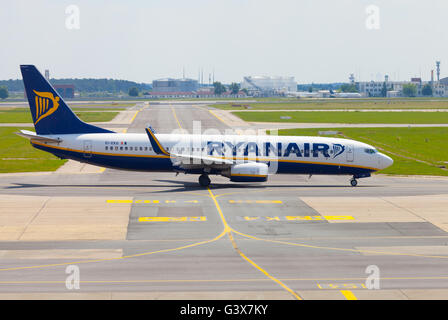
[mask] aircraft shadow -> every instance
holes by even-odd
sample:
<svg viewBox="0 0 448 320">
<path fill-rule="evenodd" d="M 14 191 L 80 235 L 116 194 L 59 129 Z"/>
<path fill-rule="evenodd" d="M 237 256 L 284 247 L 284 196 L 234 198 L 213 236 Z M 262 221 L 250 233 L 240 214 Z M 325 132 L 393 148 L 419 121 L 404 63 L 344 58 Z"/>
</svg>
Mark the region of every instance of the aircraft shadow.
<svg viewBox="0 0 448 320">
<path fill-rule="evenodd" d="M 167 183 L 167 184 L 105 184 L 36 184 L 14 183 L 14 185 L 5 187 L 3 188 L 8 190 L 16 189 L 51 188 L 118 188 L 141 188 L 142 190 L 148 188 L 166 188 L 163 190 L 151 192 L 152 193 L 184 192 L 208 190 L 205 188 L 200 186 L 194 182 L 189 182 L 173 180 L 153 180 L 158 182 Z M 312 185 L 300 184 L 274 185 L 264 184 L 262 185 L 250 183 L 245 184 L 219 183 L 213 183 L 209 188 L 213 190 L 232 189 L 237 189 L 246 188 L 263 190 L 264 189 L 282 188 L 286 189 L 291 188 L 328 188 L 347 189 L 370 188 L 374 188 L 383 187 L 380 185 L 362 185 L 355 188 L 348 185 Z"/>
</svg>

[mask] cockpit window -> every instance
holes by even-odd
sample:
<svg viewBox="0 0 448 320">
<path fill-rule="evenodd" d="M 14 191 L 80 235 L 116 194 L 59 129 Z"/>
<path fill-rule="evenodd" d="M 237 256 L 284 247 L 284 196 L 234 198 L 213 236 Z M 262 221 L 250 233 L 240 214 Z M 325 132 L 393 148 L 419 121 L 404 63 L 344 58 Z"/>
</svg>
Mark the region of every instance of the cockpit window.
<svg viewBox="0 0 448 320">
<path fill-rule="evenodd" d="M 367 149 L 364 149 L 364 152 L 368 154 L 374 154 L 378 152 L 376 149 L 369 148 L 365 148 Z"/>
</svg>

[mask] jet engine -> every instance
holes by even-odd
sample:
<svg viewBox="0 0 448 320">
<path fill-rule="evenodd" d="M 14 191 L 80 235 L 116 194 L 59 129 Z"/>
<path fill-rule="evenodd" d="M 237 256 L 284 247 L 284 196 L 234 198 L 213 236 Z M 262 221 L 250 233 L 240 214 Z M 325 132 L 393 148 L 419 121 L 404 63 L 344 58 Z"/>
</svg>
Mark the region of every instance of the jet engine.
<svg viewBox="0 0 448 320">
<path fill-rule="evenodd" d="M 263 163 L 257 163 L 248 163 L 236 164 L 231 167 L 229 172 L 224 176 L 229 177 L 231 181 L 238 182 L 263 182 L 267 181 L 268 177 L 268 166 Z"/>
</svg>

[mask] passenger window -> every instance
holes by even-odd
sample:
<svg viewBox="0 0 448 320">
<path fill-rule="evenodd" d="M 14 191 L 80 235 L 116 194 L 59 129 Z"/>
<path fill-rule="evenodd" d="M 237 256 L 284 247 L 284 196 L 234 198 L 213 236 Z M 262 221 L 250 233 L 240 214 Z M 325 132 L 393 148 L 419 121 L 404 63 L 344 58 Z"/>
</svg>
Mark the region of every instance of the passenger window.
<svg viewBox="0 0 448 320">
<path fill-rule="evenodd" d="M 116 145 L 115 150 L 118 150 L 118 147 Z"/>
<path fill-rule="evenodd" d="M 143 149 L 144 148 L 140 147 L 140 151 L 143 151 Z"/>
<path fill-rule="evenodd" d="M 106 145 L 105 150 L 108 150 L 108 146 L 107 147 Z"/>
<path fill-rule="evenodd" d="M 120 150 L 123 150 L 123 147 L 120 147 Z"/>
<path fill-rule="evenodd" d="M 133 151 L 133 147 L 128 148 L 131 150 L 129 151 Z"/>
</svg>

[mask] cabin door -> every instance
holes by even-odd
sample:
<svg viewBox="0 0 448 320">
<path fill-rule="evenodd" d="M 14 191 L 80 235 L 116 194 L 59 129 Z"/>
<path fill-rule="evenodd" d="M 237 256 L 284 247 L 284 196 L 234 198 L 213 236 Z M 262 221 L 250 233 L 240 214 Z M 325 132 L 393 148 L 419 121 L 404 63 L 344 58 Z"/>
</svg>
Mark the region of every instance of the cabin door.
<svg viewBox="0 0 448 320">
<path fill-rule="evenodd" d="M 92 154 L 92 141 L 90 140 L 85 140 L 83 143 L 83 156 L 86 158 L 91 158 Z"/>
<path fill-rule="evenodd" d="M 347 162 L 353 162 L 354 160 L 354 146 L 352 145 L 347 145 L 346 148 L 346 155 L 347 159 L 346 157 Z"/>
</svg>

